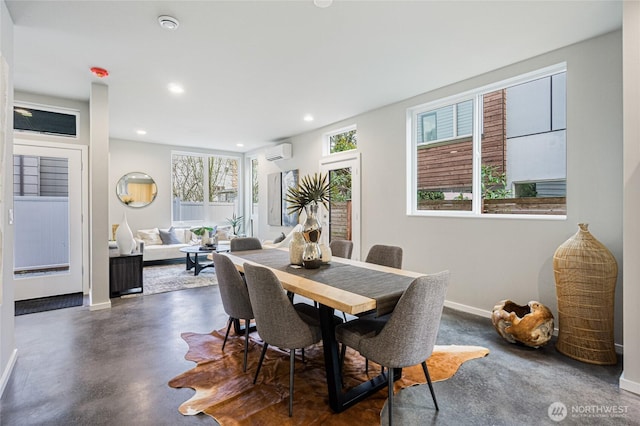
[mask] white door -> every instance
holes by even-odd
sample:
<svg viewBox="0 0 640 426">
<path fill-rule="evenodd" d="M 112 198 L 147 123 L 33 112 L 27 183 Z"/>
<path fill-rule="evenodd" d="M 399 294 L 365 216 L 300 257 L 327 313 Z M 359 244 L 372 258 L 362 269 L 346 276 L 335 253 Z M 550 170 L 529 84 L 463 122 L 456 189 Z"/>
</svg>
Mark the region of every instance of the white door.
<svg viewBox="0 0 640 426">
<path fill-rule="evenodd" d="M 332 194 L 328 211 L 322 210 L 321 216 L 322 236 L 322 242 L 327 243 L 334 239 L 345 239 L 350 240 L 354 243 L 352 259 L 360 261 L 360 154 L 347 151 L 325 157 L 320 161 L 320 167 L 321 173 L 329 175 L 329 181 L 341 189 L 338 194 Z"/>
<path fill-rule="evenodd" d="M 82 149 L 22 145 L 15 140 L 14 150 L 14 266 L 15 300 L 20 300 L 83 292 L 83 255 L 82 246 L 83 240 L 82 209 Z"/>
</svg>

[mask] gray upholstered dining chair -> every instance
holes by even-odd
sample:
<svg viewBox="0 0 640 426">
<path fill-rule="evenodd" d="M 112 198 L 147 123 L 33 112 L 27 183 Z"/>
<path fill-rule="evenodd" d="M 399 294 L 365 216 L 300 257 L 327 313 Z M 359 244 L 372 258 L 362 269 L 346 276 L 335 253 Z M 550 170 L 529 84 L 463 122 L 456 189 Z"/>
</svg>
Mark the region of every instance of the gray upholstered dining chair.
<svg viewBox="0 0 640 426">
<path fill-rule="evenodd" d="M 254 380 L 255 384 L 268 347 L 270 345 L 290 350 L 289 406 L 289 417 L 293 415 L 293 401 L 295 349 L 303 349 L 321 340 L 321 334 L 318 310 L 309 304 L 301 303 L 293 305 L 284 290 L 281 283 L 272 271 L 263 267 L 245 263 L 243 266 L 249 294 L 255 316 L 257 331 L 264 343 Z"/>
<path fill-rule="evenodd" d="M 401 269 L 402 265 L 403 252 L 402 247 L 386 245 L 373 245 L 370 249 L 365 260 L 365 262 Z"/>
<path fill-rule="evenodd" d="M 353 248 L 353 242 L 348 240 L 334 240 L 330 242 L 329 247 L 331 251 L 332 256 L 335 256 L 348 259 L 351 259 Z"/>
<path fill-rule="evenodd" d="M 230 240 L 230 252 L 238 251 L 253 250 L 257 250 L 262 249 L 262 245 L 259 239 L 254 237 L 237 237 L 239 238 L 234 238 Z"/>
<path fill-rule="evenodd" d="M 244 320 L 245 324 L 244 328 L 245 334 L 244 354 L 243 371 L 246 371 L 250 326 L 250 320 L 254 318 L 252 307 L 250 301 L 246 283 L 233 263 L 229 258 L 224 255 L 217 253 L 212 253 L 212 257 L 216 274 L 223 307 L 229 318 L 226 332 L 222 348 L 224 350 L 231 326 L 234 321 Z"/>
<path fill-rule="evenodd" d="M 439 273 L 416 278 L 402 295 L 388 321 L 377 321 L 371 318 L 357 319 L 337 326 L 335 332 L 337 341 L 355 349 L 367 358 L 387 368 L 388 386 L 388 405 L 389 425 L 392 425 L 394 368 L 402 368 L 421 364 L 437 411 L 439 409 L 426 363 L 433 350 L 441 318 L 446 290 L 449 280 L 449 271 L 444 271 Z"/>
</svg>

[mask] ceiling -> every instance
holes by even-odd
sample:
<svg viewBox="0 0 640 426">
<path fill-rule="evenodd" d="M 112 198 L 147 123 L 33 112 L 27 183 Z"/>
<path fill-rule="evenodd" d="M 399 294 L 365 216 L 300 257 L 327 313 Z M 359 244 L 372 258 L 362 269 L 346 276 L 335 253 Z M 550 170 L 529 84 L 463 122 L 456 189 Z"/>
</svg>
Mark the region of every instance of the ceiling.
<svg viewBox="0 0 640 426">
<path fill-rule="evenodd" d="M 312 0 L 278 1 L 20 1 L 5 0 L 14 22 L 14 85 L 16 90 L 88 101 L 92 81 L 109 86 L 109 124 L 111 138 L 244 152 L 360 114 L 551 50 L 618 29 L 622 24 L 622 1 L 360 1 L 334 0 L 330 8 L 315 7 Z M 158 26 L 159 15 L 171 15 L 179 20 L 179 27 L 172 32 Z M 109 76 L 100 80 L 88 71 L 95 66 L 109 70 Z M 180 96 L 168 92 L 167 85 L 173 82 L 182 84 L 185 91 Z M 137 129 L 146 129 L 147 135 L 136 135 Z M 302 120 L 309 113 L 315 118 L 309 122 Z"/>
</svg>

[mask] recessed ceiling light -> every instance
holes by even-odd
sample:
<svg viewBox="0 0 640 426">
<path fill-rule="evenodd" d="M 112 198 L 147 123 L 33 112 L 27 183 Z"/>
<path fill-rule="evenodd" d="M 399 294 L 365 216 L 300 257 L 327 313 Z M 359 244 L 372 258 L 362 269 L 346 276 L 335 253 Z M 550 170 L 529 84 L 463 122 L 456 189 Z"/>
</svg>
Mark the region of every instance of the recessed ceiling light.
<svg viewBox="0 0 640 426">
<path fill-rule="evenodd" d="M 236 146 L 238 147 L 242 147 L 245 145 L 242 143 L 237 143 Z"/>
<path fill-rule="evenodd" d="M 180 84 L 174 83 L 170 83 L 168 86 L 169 91 L 176 94 L 180 94 L 184 93 L 184 89 Z"/>
<path fill-rule="evenodd" d="M 307 122 L 310 122 L 314 120 L 313 116 L 309 114 L 308 114 L 304 116 L 303 120 Z"/>
<path fill-rule="evenodd" d="M 140 130 L 136 130 L 136 133 L 139 135 L 146 135 L 147 133 L 147 131 L 142 129 L 138 129 Z"/>
<path fill-rule="evenodd" d="M 179 24 L 178 20 L 175 18 L 167 15 L 163 15 L 158 17 L 158 21 L 160 26 L 165 29 L 170 30 L 174 30 L 178 28 Z"/>
<path fill-rule="evenodd" d="M 332 5 L 333 1 L 334 0 L 314 0 L 313 2 L 316 7 L 322 8 L 326 8 Z"/>
</svg>

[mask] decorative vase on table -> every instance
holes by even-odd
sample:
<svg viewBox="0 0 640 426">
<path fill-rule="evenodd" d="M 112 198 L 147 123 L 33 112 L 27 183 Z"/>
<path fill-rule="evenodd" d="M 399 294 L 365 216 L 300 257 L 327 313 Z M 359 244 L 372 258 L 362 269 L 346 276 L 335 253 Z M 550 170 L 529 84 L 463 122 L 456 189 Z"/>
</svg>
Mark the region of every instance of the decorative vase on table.
<svg viewBox="0 0 640 426">
<path fill-rule="evenodd" d="M 614 301 L 618 267 L 613 254 L 588 231 L 588 224 L 580 223 L 578 232 L 558 247 L 553 258 L 553 266 L 556 284 L 559 330 L 556 350 L 570 357 L 588 363 L 603 365 L 617 364 L 614 342 Z"/>
<path fill-rule="evenodd" d="M 305 241 L 302 260 L 304 268 L 311 269 L 320 267 L 322 260 L 322 251 L 319 245 L 321 230 L 321 226 L 317 219 L 318 207 L 321 202 L 328 210 L 328 205 L 332 186 L 327 175 L 317 174 L 309 175 L 303 177 L 298 185 L 289 187 L 285 199 L 288 204 L 287 210 L 291 213 L 301 212 L 304 209 L 306 213 L 306 219 L 303 225 L 303 234 Z"/>
<path fill-rule="evenodd" d="M 322 254 L 319 243 L 321 232 L 321 226 L 317 219 L 318 204 L 313 203 L 305 206 L 306 215 L 306 219 L 303 225 L 303 235 L 305 240 L 305 244 L 302 257 L 303 266 L 308 269 L 314 269 L 319 268 L 322 262 Z"/>
<path fill-rule="evenodd" d="M 122 221 L 117 228 L 115 235 L 119 253 L 124 255 L 131 254 L 135 247 L 136 243 L 133 237 L 133 234 L 127 222 L 126 213 L 122 215 L 123 217 Z"/>
<path fill-rule="evenodd" d="M 304 248 L 305 244 L 305 240 L 302 232 L 293 232 L 291 241 L 289 244 L 290 264 L 303 266 L 303 260 L 302 262 Z"/>
<path fill-rule="evenodd" d="M 332 253 L 330 247 L 326 244 L 320 244 L 321 256 L 322 263 L 328 263 L 331 261 L 332 257 Z"/>
</svg>

